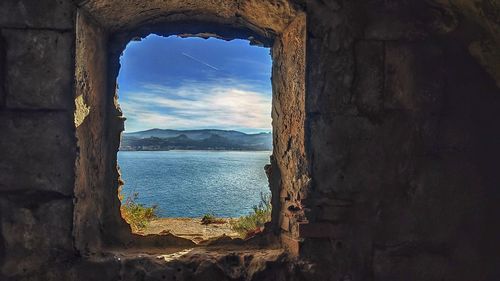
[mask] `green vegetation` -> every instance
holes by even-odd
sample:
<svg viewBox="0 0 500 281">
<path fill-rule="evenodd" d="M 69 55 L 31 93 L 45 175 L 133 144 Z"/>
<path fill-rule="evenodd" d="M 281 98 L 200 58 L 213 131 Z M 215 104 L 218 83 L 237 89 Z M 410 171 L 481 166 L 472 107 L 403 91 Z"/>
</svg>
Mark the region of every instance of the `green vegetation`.
<svg viewBox="0 0 500 281">
<path fill-rule="evenodd" d="M 241 238 L 249 238 L 262 231 L 265 224 L 271 220 L 271 212 L 272 208 L 271 203 L 271 196 L 261 193 L 261 200 L 259 204 L 253 207 L 253 212 L 245 216 L 238 218 L 229 220 L 231 227 L 231 229 L 240 234 Z M 138 193 L 134 193 L 132 197 L 128 197 L 125 199 L 122 193 L 122 188 L 120 187 L 118 191 L 118 196 L 121 203 L 120 211 L 122 216 L 129 225 L 131 226 L 132 232 L 139 232 L 145 229 L 150 221 L 157 218 L 157 206 L 155 205 L 149 207 L 136 202 L 138 197 Z M 225 219 L 216 217 L 214 214 L 206 214 L 202 217 L 201 222 L 203 225 L 216 224 L 223 224 L 228 221 Z"/>
<path fill-rule="evenodd" d="M 271 212 L 272 208 L 271 203 L 271 196 L 261 193 L 261 202 L 257 205 L 253 207 L 253 212 L 246 216 L 243 216 L 231 222 L 231 228 L 245 238 L 248 238 L 262 231 L 265 223 L 271 221 Z"/>
<path fill-rule="evenodd" d="M 202 217 L 201 222 L 203 225 L 214 224 L 222 224 L 226 222 L 224 219 L 218 218 L 214 216 L 216 215 L 210 214 L 206 214 Z"/>
<path fill-rule="evenodd" d="M 137 203 L 138 193 L 134 193 L 132 197 L 128 197 L 124 202 L 124 197 L 122 193 L 121 194 L 122 188 L 121 186 L 118 191 L 118 196 L 121 203 L 120 211 L 122 216 L 129 225 L 131 226 L 132 232 L 137 232 L 143 230 L 151 220 L 157 218 L 157 206 L 155 205 L 147 207 L 142 204 Z"/>
</svg>

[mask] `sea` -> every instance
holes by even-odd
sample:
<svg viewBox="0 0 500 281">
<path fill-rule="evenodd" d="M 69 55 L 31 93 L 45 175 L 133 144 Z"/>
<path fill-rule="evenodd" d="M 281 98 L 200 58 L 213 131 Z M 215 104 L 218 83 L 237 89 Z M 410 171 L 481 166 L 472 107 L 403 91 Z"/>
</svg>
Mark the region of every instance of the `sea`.
<svg viewBox="0 0 500 281">
<path fill-rule="evenodd" d="M 238 217 L 250 213 L 261 200 L 261 194 L 269 194 L 270 190 L 264 168 L 269 162 L 271 151 L 210 151 L 173 150 L 169 151 L 118 151 L 118 163 L 124 183 L 122 193 L 127 197 L 137 193 L 136 202 L 146 206 L 157 205 L 159 217 L 201 217 L 206 214 L 212 214 L 219 217 Z"/>
</svg>

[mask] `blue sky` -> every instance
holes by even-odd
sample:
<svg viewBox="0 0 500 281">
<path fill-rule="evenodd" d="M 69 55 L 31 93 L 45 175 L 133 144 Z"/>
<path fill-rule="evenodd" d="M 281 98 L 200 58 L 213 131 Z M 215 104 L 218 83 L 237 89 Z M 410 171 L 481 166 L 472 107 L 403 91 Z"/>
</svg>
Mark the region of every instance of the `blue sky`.
<svg viewBox="0 0 500 281">
<path fill-rule="evenodd" d="M 125 131 L 130 132 L 154 128 L 171 129 L 200 129 L 209 128 L 238 130 L 250 133 L 271 131 L 271 68 L 272 62 L 268 48 L 250 46 L 248 41 L 242 40 L 225 41 L 213 38 L 207 39 L 195 38 L 163 37 L 151 35 L 139 42 L 133 41 L 129 43 L 121 58 L 121 67 L 118 79 L 119 91 L 119 103 L 126 118 Z"/>
</svg>

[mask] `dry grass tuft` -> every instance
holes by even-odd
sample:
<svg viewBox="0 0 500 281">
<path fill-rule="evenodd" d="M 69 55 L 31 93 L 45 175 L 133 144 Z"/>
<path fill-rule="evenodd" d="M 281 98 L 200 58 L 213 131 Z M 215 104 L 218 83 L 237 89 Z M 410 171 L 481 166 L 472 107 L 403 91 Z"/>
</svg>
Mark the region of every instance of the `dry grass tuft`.
<svg viewBox="0 0 500 281">
<path fill-rule="evenodd" d="M 157 214 L 157 206 L 155 205 L 147 207 L 142 204 L 137 203 L 138 193 L 134 193 L 134 195 L 124 200 L 124 196 L 121 191 L 123 190 L 121 186 L 118 191 L 118 196 L 121 203 L 120 211 L 122 216 L 129 225 L 131 226 L 132 232 L 139 232 L 145 229 L 145 228 L 150 221 L 158 217 Z"/>
</svg>

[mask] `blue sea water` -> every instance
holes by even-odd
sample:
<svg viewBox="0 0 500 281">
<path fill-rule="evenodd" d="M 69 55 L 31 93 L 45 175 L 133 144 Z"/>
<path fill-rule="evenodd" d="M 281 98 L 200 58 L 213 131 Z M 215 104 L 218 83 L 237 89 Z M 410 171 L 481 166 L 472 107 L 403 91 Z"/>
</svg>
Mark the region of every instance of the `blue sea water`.
<svg viewBox="0 0 500 281">
<path fill-rule="evenodd" d="M 147 205 L 158 205 L 160 217 L 200 217 L 208 213 L 223 217 L 236 217 L 250 213 L 253 206 L 260 202 L 260 193 L 270 193 L 264 167 L 269 161 L 270 151 L 185 151 L 174 150 L 170 151 L 119 151 L 118 156 L 118 161 L 125 184 L 122 191 L 125 196 L 129 196 L 135 193 L 139 193 L 138 202 Z"/>
</svg>

